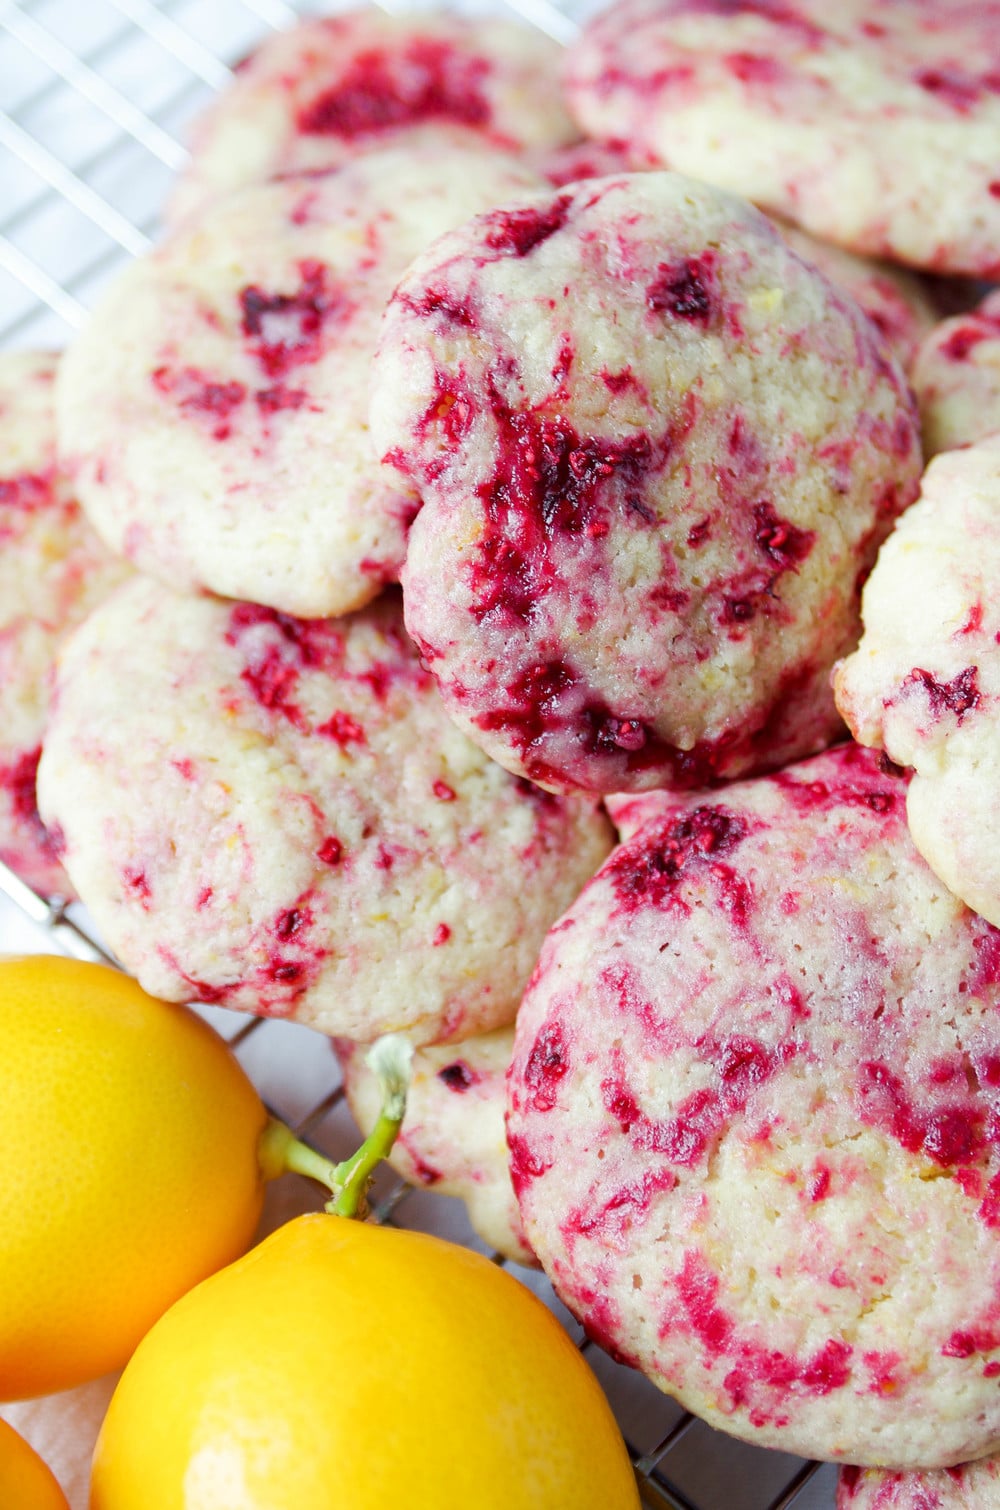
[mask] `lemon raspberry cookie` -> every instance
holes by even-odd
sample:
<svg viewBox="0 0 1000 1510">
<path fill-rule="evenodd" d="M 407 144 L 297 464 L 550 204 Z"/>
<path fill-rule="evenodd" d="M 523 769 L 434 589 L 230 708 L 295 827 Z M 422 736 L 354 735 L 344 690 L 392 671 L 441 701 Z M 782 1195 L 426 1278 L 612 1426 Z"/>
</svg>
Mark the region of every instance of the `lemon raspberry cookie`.
<svg viewBox="0 0 1000 1510">
<path fill-rule="evenodd" d="M 923 341 L 912 370 L 911 377 L 920 408 L 924 452 L 928 458 L 941 451 L 957 448 L 1000 431 L 1000 290 L 987 295 L 976 309 L 941 322 Z"/>
<path fill-rule="evenodd" d="M 578 134 L 564 106 L 556 83 L 560 50 L 537 30 L 495 17 L 469 17 L 434 11 L 408 16 L 392 16 L 374 7 L 308 20 L 268 40 L 239 66 L 231 84 L 194 124 L 191 163 L 175 187 L 169 210 L 173 222 L 240 186 L 284 174 L 328 169 L 362 153 L 399 142 L 422 140 L 431 147 L 457 140 L 508 153 L 558 147 Z"/>
<path fill-rule="evenodd" d="M 975 1462 L 937 1471 L 897 1473 L 876 1469 L 841 1468 L 835 1510 L 996 1510 L 1000 1505 L 1000 1459 L 985 1458 Z"/>
<path fill-rule="evenodd" d="M 562 1298 L 593 1335 L 714 1426 L 763 1445 L 839 1461 L 897 1467 L 945 1466 L 996 1450 L 1000 1439 L 1000 1100 L 1000 933 L 947 892 L 917 853 L 906 830 L 905 779 L 860 746 L 848 745 L 717 794 L 647 795 L 648 819 L 618 848 L 550 933 L 518 1014 L 509 1088 L 508 1130 L 513 1176 L 529 1241 Z"/>
<path fill-rule="evenodd" d="M 858 587 L 896 513 L 915 496 L 920 463 L 915 412 L 901 372 L 862 312 L 789 249 L 771 224 L 744 202 L 671 173 L 647 173 L 590 180 L 491 210 L 441 239 L 414 263 L 392 297 L 375 360 L 371 419 L 380 454 L 423 499 L 412 530 L 403 578 L 406 619 L 455 719 L 496 760 L 550 788 L 599 791 L 712 781 L 780 763 L 830 743 L 840 728 L 828 683 L 829 668 L 858 634 Z"/>
<path fill-rule="evenodd" d="M 57 858 L 58 837 L 43 826 L 36 807 L 35 778 L 49 698 L 48 680 L 59 639 L 126 575 L 127 568 L 107 551 L 85 518 L 56 456 L 53 388 L 59 359 L 53 353 L 5 353 L 0 362 L 0 713 L 0 858 L 40 892 L 70 894 L 70 883 Z"/>
<path fill-rule="evenodd" d="M 150 993 L 168 999 L 196 999 L 304 1021 L 328 1033 L 365 1040 L 396 1028 L 420 1043 L 485 1031 L 512 1019 L 544 934 L 611 847 L 607 822 L 593 801 L 552 799 L 501 771 L 453 727 L 404 629 L 396 593 L 344 620 L 301 620 L 255 605 L 174 594 L 150 579 L 136 579 L 97 609 L 64 647 L 39 773 L 39 808 L 65 835 L 64 863 L 111 948 Z"/>
<path fill-rule="evenodd" d="M 915 845 L 947 886 L 991 922 L 1000 926 L 1000 755 L 997 737 L 1000 702 L 1000 440 L 999 435 L 971 447 L 938 455 L 926 470 L 920 499 L 902 518 L 883 549 L 863 596 L 864 635 L 857 649 L 835 670 L 835 695 L 842 714 L 858 741 L 884 749 L 891 759 L 914 771 L 906 805 Z"/>
<path fill-rule="evenodd" d="M 538 180 L 513 160 L 470 148 L 423 146 L 374 152 L 326 176 L 294 178 L 244 189 L 185 226 L 121 276 L 67 354 L 59 384 L 59 439 L 85 509 L 110 546 L 179 591 L 199 587 L 309 617 L 343 613 L 362 605 L 398 574 L 415 500 L 411 489 L 381 470 L 371 450 L 366 417 L 368 369 L 384 304 L 407 263 L 440 232 Z"/>
<path fill-rule="evenodd" d="M 996 146 L 1000 120 L 1000 2 L 992 0 L 970 6 L 963 0 L 775 0 L 618 0 L 588 24 L 567 60 L 568 99 L 586 133 L 625 143 L 631 152 L 740 193 L 821 237 L 859 252 L 932 270 L 991 278 L 1000 275 L 1000 174 Z"/>
</svg>

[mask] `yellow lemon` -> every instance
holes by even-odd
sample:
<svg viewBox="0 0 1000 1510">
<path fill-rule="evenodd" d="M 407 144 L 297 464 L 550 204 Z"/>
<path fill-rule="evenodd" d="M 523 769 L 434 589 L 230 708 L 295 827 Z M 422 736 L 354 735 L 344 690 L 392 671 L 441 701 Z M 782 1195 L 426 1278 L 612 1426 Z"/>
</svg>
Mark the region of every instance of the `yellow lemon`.
<svg viewBox="0 0 1000 1510">
<path fill-rule="evenodd" d="M 236 1263 L 205 1281 L 170 1309 L 141 1343 L 119 1382 L 97 1443 L 91 1489 L 91 1510 L 362 1510 L 469 1510 L 639 1510 L 636 1484 L 618 1428 L 593 1373 L 548 1309 L 516 1280 L 484 1258 L 438 1239 L 318 1213 L 292 1220 Z"/>
<path fill-rule="evenodd" d="M 191 1010 L 151 999 L 134 981 L 108 967 L 37 955 L 0 962 L 0 1399 L 14 1399 L 63 1389 L 121 1366 L 152 1323 L 184 1291 L 243 1252 L 253 1236 L 263 1198 L 257 1144 L 268 1117 L 258 1095 L 223 1040 Z"/>
<path fill-rule="evenodd" d="M 44 1462 L 22 1437 L 6 1421 L 0 1420 L 0 1505 L 7 1510 L 69 1510 L 68 1504 L 56 1480 Z"/>
</svg>

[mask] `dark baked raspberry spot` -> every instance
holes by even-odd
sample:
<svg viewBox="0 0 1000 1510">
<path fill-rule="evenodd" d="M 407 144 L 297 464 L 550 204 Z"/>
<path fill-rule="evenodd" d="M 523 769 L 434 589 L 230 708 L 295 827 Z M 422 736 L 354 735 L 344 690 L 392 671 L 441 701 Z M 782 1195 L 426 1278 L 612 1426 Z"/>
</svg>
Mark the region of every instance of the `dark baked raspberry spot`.
<svg viewBox="0 0 1000 1510">
<path fill-rule="evenodd" d="M 270 293 L 255 285 L 246 286 L 239 294 L 243 334 L 251 342 L 254 355 L 270 378 L 281 378 L 294 365 L 316 362 L 322 354 L 322 337 L 325 324 L 331 319 L 343 315 L 347 307 L 343 293 L 329 286 L 327 266 L 314 259 L 305 259 L 298 263 L 300 286 L 292 293 Z"/>
<path fill-rule="evenodd" d="M 916 667 L 904 680 L 903 687 L 918 686 L 926 693 L 932 714 L 939 716 L 945 712 L 954 714 L 959 723 L 965 714 L 978 707 L 980 700 L 977 666 L 970 665 L 957 674 L 950 682 L 944 683 L 937 680 L 926 670 Z"/>
<path fill-rule="evenodd" d="M 983 91 L 981 81 L 955 68 L 926 68 L 914 74 L 914 83 L 958 113 L 965 114 L 979 101 Z"/>
<path fill-rule="evenodd" d="M 793 570 L 808 557 L 816 541 L 816 531 L 802 529 L 778 516 L 770 502 L 762 501 L 754 505 L 753 512 L 755 542 L 768 558 L 784 570 Z"/>
<path fill-rule="evenodd" d="M 297 114 L 296 124 L 300 132 L 353 138 L 433 119 L 449 120 L 478 128 L 490 123 L 490 106 L 481 88 L 491 69 L 487 59 L 467 56 L 442 41 L 417 38 L 400 55 L 374 48 L 360 53 L 336 84 L 315 98 Z"/>
<path fill-rule="evenodd" d="M 707 517 L 698 522 L 689 529 L 686 539 L 687 546 L 692 549 L 696 549 L 703 545 L 710 536 L 712 520 Z"/>
<path fill-rule="evenodd" d="M 436 316 L 448 324 L 467 329 L 476 329 L 480 322 L 470 295 L 460 297 L 443 287 L 427 288 L 418 298 L 406 293 L 397 295 L 401 304 L 419 317 Z"/>
<path fill-rule="evenodd" d="M 659 744 L 655 733 L 641 719 L 622 717 L 612 714 L 604 705 L 592 703 L 584 708 L 582 715 L 584 728 L 583 747 L 591 754 L 625 752 L 635 755 L 642 751 L 650 740 Z"/>
<path fill-rule="evenodd" d="M 666 314 L 707 327 L 712 320 L 716 304 L 716 257 L 713 252 L 708 251 L 672 264 L 659 263 L 656 278 L 646 288 L 646 305 L 653 313 Z"/>
<path fill-rule="evenodd" d="M 544 1175 L 551 1166 L 534 1154 L 527 1140 L 522 1136 L 508 1132 L 507 1139 L 510 1156 L 510 1170 L 512 1183 L 516 1196 L 524 1189 L 529 1182 Z"/>
<path fill-rule="evenodd" d="M 569 1063 L 562 1032 L 558 1024 L 546 1024 L 538 1034 L 526 1062 L 523 1077 L 525 1085 L 531 1093 L 530 1103 L 537 1111 L 549 1111 L 556 1105 L 559 1085 L 569 1070 Z"/>
<path fill-rule="evenodd" d="M 550 205 L 495 210 L 490 214 L 484 243 L 489 249 L 523 258 L 564 226 L 573 197 L 567 194 L 558 196 Z"/>
<path fill-rule="evenodd" d="M 437 1077 L 448 1089 L 457 1093 L 464 1093 L 476 1083 L 479 1078 L 475 1071 L 463 1060 L 458 1060 L 441 1068 L 437 1073 Z"/>
<path fill-rule="evenodd" d="M 151 380 L 158 393 L 175 401 L 184 414 L 205 417 L 210 425 L 213 439 L 226 440 L 232 433 L 232 416 L 248 396 L 246 386 L 238 381 L 219 382 L 211 379 L 197 369 L 190 367 L 178 369 L 162 366 L 151 372 Z"/>
<path fill-rule="evenodd" d="M 30 833 L 32 841 L 41 852 L 53 859 L 58 859 L 65 851 L 65 835 L 58 825 L 44 826 L 38 811 L 36 785 L 38 764 L 41 756 L 41 746 L 36 746 L 18 755 L 8 766 L 0 766 L 0 787 L 6 789 L 14 818 Z"/>
<path fill-rule="evenodd" d="M 620 904 L 630 908 L 669 906 L 674 898 L 678 883 L 687 875 L 732 853 L 749 832 L 744 819 L 720 806 L 700 806 L 658 828 L 641 843 L 624 846 L 606 868 Z"/>
<path fill-rule="evenodd" d="M 298 935 L 309 928 L 313 920 L 311 911 L 307 908 L 297 906 L 283 910 L 275 918 L 273 929 L 275 937 L 282 941 L 286 941 Z"/>
</svg>

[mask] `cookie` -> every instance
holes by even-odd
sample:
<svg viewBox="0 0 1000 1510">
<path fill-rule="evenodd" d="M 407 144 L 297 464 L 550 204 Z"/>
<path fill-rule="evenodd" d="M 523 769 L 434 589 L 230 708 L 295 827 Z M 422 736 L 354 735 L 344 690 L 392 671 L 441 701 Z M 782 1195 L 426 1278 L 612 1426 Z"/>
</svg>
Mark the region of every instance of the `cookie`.
<svg viewBox="0 0 1000 1510">
<path fill-rule="evenodd" d="M 832 741 L 840 727 L 828 685 L 829 666 L 858 636 L 858 586 L 894 516 L 915 495 L 920 464 L 915 412 L 901 373 L 862 312 L 790 251 L 769 222 L 742 201 L 673 174 L 656 172 L 591 180 L 501 206 L 442 238 L 412 265 L 390 302 L 373 370 L 372 429 L 380 454 L 421 497 L 403 574 L 406 621 L 460 726 L 499 762 L 553 790 L 611 791 L 712 781 L 783 763 Z"/>
<path fill-rule="evenodd" d="M 497 1252 L 523 1265 L 535 1262 L 526 1240 L 512 1186 L 504 1126 L 506 1072 L 511 1059 L 513 1028 L 507 1027 L 451 1045 L 432 1045 L 415 1053 L 404 1121 L 388 1161 L 411 1184 L 464 1200 L 473 1229 Z M 378 1120 L 381 1099 L 378 1084 L 358 1046 L 345 1040 L 334 1041 L 350 1109 L 364 1136 L 370 1133 Z"/>
<path fill-rule="evenodd" d="M 573 140 L 578 133 L 565 109 L 557 83 L 560 50 L 537 30 L 495 17 L 470 18 L 444 12 L 394 17 L 374 7 L 306 21 L 272 37 L 239 66 L 232 83 L 193 125 L 191 163 L 176 186 L 167 212 L 173 223 L 234 189 L 280 175 L 333 168 L 359 154 L 404 140 L 424 140 L 431 146 L 463 141 L 509 153 L 551 148 Z"/>
<path fill-rule="evenodd" d="M 1000 291 L 994 291 L 974 310 L 945 320 L 924 339 L 910 375 L 920 408 L 924 452 L 927 457 L 978 441 L 1000 430 Z"/>
<path fill-rule="evenodd" d="M 58 641 L 125 575 L 126 568 L 109 554 L 87 522 L 56 459 L 53 387 L 58 360 L 54 353 L 5 353 L 0 358 L 0 714 L 0 859 L 40 893 L 72 895 L 70 883 L 58 860 L 59 838 L 41 823 L 36 806 L 35 779 L 48 703 L 48 679 Z"/>
<path fill-rule="evenodd" d="M 832 7 L 826 0 L 753 0 L 618 0 L 588 23 L 566 60 L 567 99 L 586 134 L 625 143 L 629 151 L 742 194 L 822 238 L 861 253 L 937 271 L 991 278 L 1000 275 L 1000 178 L 996 145 L 1000 119 L 1000 2 L 971 5 L 953 0 L 846 0 Z"/>
<path fill-rule="evenodd" d="M 509 1086 L 508 1131 L 514 1182 L 528 1239 L 561 1297 L 595 1338 L 711 1424 L 749 1441 L 806 1456 L 895 1468 L 946 1466 L 997 1450 L 1000 1432 L 1000 934 L 942 887 L 910 842 L 905 819 L 905 780 L 859 746 L 846 745 L 767 777 L 670 801 L 616 850 L 549 935 L 518 1014 Z"/>
<path fill-rule="evenodd" d="M 1000 1505 L 1000 1462 L 995 1458 L 985 1458 L 975 1462 L 939 1471 L 894 1473 L 882 1470 L 847 1467 L 841 1469 L 838 1482 L 836 1510 L 996 1510 Z"/>
<path fill-rule="evenodd" d="M 856 255 L 815 237 L 787 222 L 777 221 L 778 229 L 793 250 L 818 269 L 834 284 L 852 297 L 881 333 L 906 372 L 910 374 L 922 342 L 929 336 L 938 319 L 933 300 L 919 277 L 903 268 Z"/>
<path fill-rule="evenodd" d="M 109 545 L 180 592 L 200 588 L 307 617 L 335 615 L 362 606 L 398 575 L 415 500 L 411 489 L 380 468 L 372 452 L 366 419 L 368 370 L 384 305 L 406 264 L 442 230 L 536 182 L 534 174 L 510 160 L 469 148 L 431 149 L 427 145 L 369 154 L 326 176 L 293 178 L 243 190 L 185 227 L 122 275 L 67 355 L 59 387 L 60 444 L 87 512 Z"/>
<path fill-rule="evenodd" d="M 938 455 L 926 470 L 920 500 L 905 514 L 882 549 L 863 596 L 864 635 L 856 651 L 836 669 L 834 685 L 838 706 L 857 740 L 884 750 L 893 761 L 914 771 L 907 803 L 912 839 L 942 882 L 993 924 L 1000 925 L 1000 755 L 997 745 L 1000 691 L 1000 435 L 972 447 Z"/>
<path fill-rule="evenodd" d="M 606 820 L 591 800 L 552 800 L 494 766 L 452 726 L 403 628 L 397 593 L 346 619 L 301 621 L 256 605 L 177 595 L 149 579 L 138 579 L 99 607 L 63 648 L 38 778 L 40 811 L 64 833 L 64 864 L 109 946 L 149 993 L 171 1000 L 195 999 L 306 1022 L 327 1033 L 364 1040 L 398 1029 L 419 1043 L 485 1031 L 511 1020 L 547 927 L 563 911 L 611 846 Z"/>
</svg>

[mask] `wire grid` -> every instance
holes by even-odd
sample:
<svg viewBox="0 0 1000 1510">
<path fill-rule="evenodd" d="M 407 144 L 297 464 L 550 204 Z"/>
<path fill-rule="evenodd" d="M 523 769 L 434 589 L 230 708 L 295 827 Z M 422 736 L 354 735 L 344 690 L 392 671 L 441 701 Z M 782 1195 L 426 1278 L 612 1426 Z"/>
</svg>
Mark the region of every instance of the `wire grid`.
<svg viewBox="0 0 1000 1510">
<path fill-rule="evenodd" d="M 303 0 L 159 0 L 0 0 L 0 347 L 63 346 L 118 268 L 150 247 L 169 183 L 188 158 L 183 139 L 185 122 L 229 80 L 234 62 L 269 32 L 329 7 Z M 669 1510 L 827 1510 L 833 1504 L 835 1473 L 831 1468 L 746 1446 L 707 1428 L 636 1373 L 615 1363 L 589 1341 L 554 1296 L 545 1278 L 493 1254 L 491 1258 L 509 1268 L 555 1310 L 600 1378 L 626 1438 L 644 1505 Z M 203 1012 L 231 1044 L 274 1112 L 332 1159 L 344 1158 L 357 1143 L 334 1055 L 311 1030 L 206 1007 Z M 487 1252 L 473 1232 L 459 1202 L 412 1188 L 384 1167 L 373 1186 L 372 1215 L 381 1222 L 433 1231 Z M 40 929 L 47 946 L 83 959 L 111 960 L 82 909 L 40 897 L 0 863 L 0 888 L 28 928 Z M 560 42 L 572 40 L 581 10 L 574 0 L 506 0 L 507 7 Z M 289 1041 L 295 1034 L 295 1076 L 274 1076 L 273 1065 L 288 1059 Z M 301 1209 L 315 1209 L 315 1193 L 301 1181 Z"/>
</svg>

